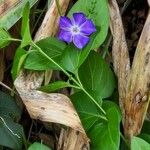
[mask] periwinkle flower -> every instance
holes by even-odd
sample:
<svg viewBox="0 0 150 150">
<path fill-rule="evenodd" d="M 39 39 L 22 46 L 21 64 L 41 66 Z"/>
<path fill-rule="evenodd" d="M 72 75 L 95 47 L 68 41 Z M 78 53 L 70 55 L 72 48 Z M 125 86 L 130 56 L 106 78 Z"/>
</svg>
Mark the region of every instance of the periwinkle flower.
<svg viewBox="0 0 150 150">
<path fill-rule="evenodd" d="M 62 16 L 61 15 L 59 24 L 60 30 L 58 36 L 59 39 L 68 43 L 69 43 L 73 42 L 76 47 L 80 49 L 82 49 L 90 40 L 89 36 L 94 32 L 96 31 L 96 28 L 92 20 L 86 18 L 85 14 L 84 14 L 81 12 L 77 13 L 74 13 L 72 19 L 67 18 L 69 17 Z"/>
</svg>

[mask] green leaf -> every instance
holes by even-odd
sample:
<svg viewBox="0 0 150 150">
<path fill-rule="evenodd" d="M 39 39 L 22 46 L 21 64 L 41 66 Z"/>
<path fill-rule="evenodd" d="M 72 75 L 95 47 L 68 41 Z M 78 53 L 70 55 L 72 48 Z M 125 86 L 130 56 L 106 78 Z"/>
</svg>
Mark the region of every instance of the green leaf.
<svg viewBox="0 0 150 150">
<path fill-rule="evenodd" d="M 23 129 L 22 126 L 16 123 L 14 123 L 12 119 L 8 117 L 1 117 L 0 115 L 0 140 L 1 138 L 0 143 L 0 145 L 4 146 L 17 150 L 21 150 L 22 148 L 23 141 L 24 135 Z"/>
<path fill-rule="evenodd" d="M 103 108 L 106 112 L 106 117 L 101 114 L 100 111 L 96 105 L 82 92 L 80 92 L 73 94 L 71 97 L 71 99 L 76 109 L 79 114 L 81 121 L 91 141 L 91 149 L 94 150 L 109 150 L 109 149 L 113 150 L 117 150 L 119 149 L 120 139 L 120 127 L 121 115 L 120 111 L 118 107 L 115 103 L 109 101 L 105 101 L 103 104 Z M 107 116 L 107 121 L 106 119 Z"/>
<path fill-rule="evenodd" d="M 23 49 L 19 47 L 16 51 L 13 63 L 13 66 L 11 72 L 13 80 L 15 80 L 18 75 L 23 64 L 25 59 L 27 56 L 27 52 Z"/>
<path fill-rule="evenodd" d="M 76 109 L 79 114 L 81 120 L 85 130 L 88 131 L 89 131 L 89 129 L 93 127 L 96 122 L 99 121 L 105 120 L 106 121 L 104 118 L 105 118 L 100 112 L 95 104 L 91 101 L 89 97 L 82 92 L 80 92 L 73 94 L 71 97 L 71 99 Z"/>
<path fill-rule="evenodd" d="M 94 33 L 91 37 L 91 39 L 87 46 L 81 50 L 80 50 L 74 46 L 73 45 L 73 44 L 68 45 L 64 51 L 64 53 L 62 55 L 61 65 L 67 70 L 73 73 L 77 72 L 78 69 L 80 65 L 84 62 L 91 50 L 95 36 L 97 35 L 95 34 Z"/>
<path fill-rule="evenodd" d="M 150 134 L 150 121 L 146 120 L 145 120 L 143 125 L 141 133 L 143 133 Z"/>
<path fill-rule="evenodd" d="M 3 48 L 7 46 L 7 44 L 8 46 L 10 42 L 10 38 L 11 38 L 8 32 L 1 28 L 0 29 L 0 48 Z"/>
<path fill-rule="evenodd" d="M 5 11 L 0 16 L 0 28 L 4 28 L 6 30 L 10 29 L 21 17 L 22 15 L 22 11 L 24 7 L 27 2 L 30 2 L 30 6 L 32 6 L 39 0 L 23 0 L 21 1 L 17 1 L 17 3 L 12 6 L 14 7 L 11 7 Z M 5 1 L 1 2 L 4 3 L 4 2 Z"/>
<path fill-rule="evenodd" d="M 91 91 L 96 97 L 97 95 L 98 101 L 104 98 L 111 96 L 112 93 L 114 89 L 115 85 L 115 79 L 113 73 L 109 67 L 105 62 L 100 56 L 99 54 L 94 51 L 91 51 L 88 57 L 85 61 L 81 66 L 79 69 L 79 72 L 78 72 L 80 80 L 83 85 L 87 90 L 87 91 Z"/>
<path fill-rule="evenodd" d="M 23 12 L 22 21 L 21 33 L 22 39 L 21 46 L 22 48 L 30 44 L 32 40 L 30 32 L 29 21 L 30 9 L 30 5 L 28 1 L 24 8 Z"/>
<path fill-rule="evenodd" d="M 11 117 L 12 119 L 19 118 L 20 118 L 21 114 L 21 111 L 15 102 L 15 100 L 10 96 L 0 91 L 0 116 L 4 115 L 7 116 Z"/>
<path fill-rule="evenodd" d="M 88 133 L 89 136 L 91 140 L 91 149 L 94 150 L 106 150 L 110 149 L 113 150 L 117 150 L 119 149 L 120 139 L 120 124 L 121 118 L 120 111 L 118 111 L 118 108 L 114 103 L 106 101 L 105 103 L 104 101 L 103 107 L 106 112 L 106 117 L 107 115 L 108 122 L 97 122 L 94 126 Z"/>
<path fill-rule="evenodd" d="M 67 87 L 71 87 L 70 83 L 63 81 L 57 81 L 53 83 L 51 83 L 49 84 L 41 87 L 38 89 L 44 92 L 50 92 L 55 91 L 59 89 Z"/>
<path fill-rule="evenodd" d="M 27 149 L 30 150 L 50 150 L 52 149 L 43 144 L 41 143 L 35 142 Z"/>
<path fill-rule="evenodd" d="M 131 150 L 150 150 L 150 144 L 145 141 L 142 139 L 138 137 L 133 137 L 131 140 Z"/>
<path fill-rule="evenodd" d="M 108 1 L 106 0 L 78 0 L 74 5 L 67 16 L 72 17 L 72 14 L 76 12 L 84 12 L 88 18 L 92 19 L 94 22 L 96 26 L 100 27 L 100 31 L 97 31 L 98 33 L 94 40 L 93 44 L 92 49 L 98 48 L 104 41 L 106 38 L 108 32 L 109 24 L 109 16 L 108 5 Z"/>
<path fill-rule="evenodd" d="M 75 73 L 78 68 L 79 61 L 79 57 L 81 53 L 81 51 L 75 47 L 71 44 L 72 45 L 68 45 L 64 51 L 64 53 L 62 55 L 61 63 L 64 69 L 66 70 Z"/>
<path fill-rule="evenodd" d="M 143 134 L 143 133 L 138 136 L 150 144 L 150 135 L 148 134 Z"/>
<path fill-rule="evenodd" d="M 45 53 L 52 59 L 58 63 L 60 63 L 62 53 L 63 53 L 66 46 L 66 44 L 65 43 L 60 41 L 55 38 L 51 37 L 48 38 L 44 39 L 43 39 L 40 41 L 36 43 L 42 50 Z M 36 50 L 35 49 L 31 49 L 34 51 L 30 52 L 29 50 L 29 53 L 26 59 L 25 63 L 24 68 L 34 70 L 43 70 L 54 69 L 58 70 L 60 69 L 56 66 L 48 59 Z"/>
</svg>

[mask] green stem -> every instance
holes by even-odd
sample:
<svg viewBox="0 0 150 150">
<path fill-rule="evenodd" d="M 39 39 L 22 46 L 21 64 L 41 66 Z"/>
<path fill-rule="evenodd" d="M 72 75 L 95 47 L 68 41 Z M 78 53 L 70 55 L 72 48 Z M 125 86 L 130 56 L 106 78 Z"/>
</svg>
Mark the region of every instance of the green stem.
<svg viewBox="0 0 150 150">
<path fill-rule="evenodd" d="M 57 6 L 58 12 L 61 17 L 61 14 L 62 16 L 61 11 L 59 3 L 59 0 L 55 0 Z"/>
<path fill-rule="evenodd" d="M 73 85 L 69 85 L 69 87 L 77 89 L 81 89 L 80 90 L 82 89 L 78 86 Z"/>
<path fill-rule="evenodd" d="M 79 83 L 81 87 L 81 88 L 86 95 L 95 103 L 98 108 L 102 111 L 105 116 L 106 114 L 106 113 L 103 109 L 99 104 L 96 100 L 95 102 L 95 100 L 84 88 L 79 78 L 78 72 L 77 74 L 76 72 L 76 76 Z"/>
<path fill-rule="evenodd" d="M 99 104 L 96 100 L 95 102 L 95 99 L 86 91 L 82 85 L 82 84 L 79 79 L 78 74 L 77 76 L 77 80 L 72 77 L 69 73 L 58 64 L 46 54 L 42 51 L 43 50 L 32 41 L 31 44 L 33 47 L 34 47 L 44 56 L 54 64 L 62 71 L 65 72 L 63 73 L 71 79 L 69 80 L 72 80 L 78 87 L 79 88 L 91 99 L 102 112 L 106 117 L 106 113 L 103 109 Z"/>
<path fill-rule="evenodd" d="M 1 39 L 1 41 L 12 41 L 21 42 L 23 40 L 12 38 L 7 38 L 5 39 Z"/>
<path fill-rule="evenodd" d="M 33 46 L 44 56 L 54 64 L 61 70 L 69 77 L 72 76 L 58 64 L 46 54 L 42 51 L 43 50 L 32 41 L 31 44 Z"/>
<path fill-rule="evenodd" d="M 10 42 L 11 41 L 21 42 L 23 40 L 12 38 L 10 38 Z"/>
<path fill-rule="evenodd" d="M 82 86 L 81 89 L 90 99 L 91 99 L 102 112 L 105 116 L 106 114 L 106 113 L 101 106 L 100 106 L 98 102 L 96 101 L 95 100 Z"/>
<path fill-rule="evenodd" d="M 62 71 L 63 71 L 65 75 L 69 77 L 71 81 L 72 80 L 76 85 L 80 86 L 80 84 L 71 76 L 73 75 L 71 75 L 64 69 L 52 59 L 46 54 L 42 51 L 43 50 L 32 41 L 31 44 L 33 46 L 44 56 L 54 64 Z"/>
</svg>

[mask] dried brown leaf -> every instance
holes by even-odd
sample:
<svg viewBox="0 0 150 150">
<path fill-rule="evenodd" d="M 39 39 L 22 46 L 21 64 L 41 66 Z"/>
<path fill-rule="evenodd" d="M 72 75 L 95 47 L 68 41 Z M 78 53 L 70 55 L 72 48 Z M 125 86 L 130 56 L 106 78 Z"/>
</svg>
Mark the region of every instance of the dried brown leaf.
<svg viewBox="0 0 150 150">
<path fill-rule="evenodd" d="M 149 13 L 145 24 L 140 38 L 138 43 L 131 70 L 130 67 L 129 56 L 124 34 L 123 27 L 119 10 L 116 0 L 111 0 L 113 1 L 109 1 L 110 14 L 111 22 L 111 29 L 113 36 L 113 58 L 114 68 L 116 73 L 118 77 L 118 82 L 119 94 L 120 104 L 123 115 L 123 123 L 125 136 L 129 138 L 129 139 L 133 136 L 139 134 L 142 127 L 146 112 L 149 104 L 150 78 L 150 23 L 150 13 Z"/>
<path fill-rule="evenodd" d="M 127 90 L 126 97 L 124 103 L 124 108 L 126 113 L 125 117 L 126 119 L 124 124 L 125 134 L 130 137 L 130 136 L 139 134 L 143 124 L 149 103 L 150 80 L 150 32 L 150 11 L 147 18 L 147 19 L 143 28 L 142 33 L 139 40 L 136 51 L 134 57 L 132 68 L 127 84 Z"/>
<path fill-rule="evenodd" d="M 24 80 L 26 76 L 25 75 L 23 72 L 16 80 L 15 83 L 14 83 L 17 90 L 21 96 L 26 107 L 30 115 L 33 119 L 38 119 L 42 121 L 49 122 L 59 123 L 70 127 L 74 128 L 74 129 L 84 133 L 80 120 L 71 102 L 68 97 L 62 94 L 55 93 L 49 94 L 40 91 L 24 88 L 23 84 L 26 85 L 25 80 Z"/>
</svg>

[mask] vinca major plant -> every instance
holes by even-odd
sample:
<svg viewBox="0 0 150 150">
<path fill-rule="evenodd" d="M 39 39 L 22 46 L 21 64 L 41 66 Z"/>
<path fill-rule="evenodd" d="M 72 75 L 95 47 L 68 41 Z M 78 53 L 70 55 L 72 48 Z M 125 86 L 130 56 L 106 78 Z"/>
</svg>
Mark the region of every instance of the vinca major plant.
<svg viewBox="0 0 150 150">
<path fill-rule="evenodd" d="M 118 150 L 125 146 L 128 148 L 129 144 L 124 137 L 120 128 L 121 116 L 120 110 L 118 104 L 116 103 L 117 99 L 117 88 L 116 79 L 111 64 L 107 63 L 106 59 L 102 57 L 104 55 L 99 51 L 105 47 L 104 40 L 105 42 L 108 34 L 109 24 L 109 17 L 108 4 L 107 0 L 78 0 L 64 17 L 60 15 L 58 24 L 59 31 L 55 37 L 48 37 L 37 42 L 32 41 L 29 24 L 29 3 L 26 4 L 23 12 L 21 32 L 22 39 L 14 39 L 3 29 L 0 30 L 0 46 L 3 47 L 7 45 L 12 41 L 21 43 L 17 50 L 13 64 L 12 71 L 12 76 L 15 81 L 22 67 L 27 70 L 38 71 L 54 70 L 59 71 L 65 76 L 65 80 L 61 80 L 55 81 L 47 85 L 43 85 L 37 90 L 50 93 L 66 87 L 71 89 L 70 99 L 74 106 L 81 120 L 83 126 L 90 141 L 90 146 L 91 150 Z M 134 150 L 134 145 L 140 138 L 135 138 L 131 148 Z M 26 49 L 30 46 L 29 50 Z"/>
</svg>

